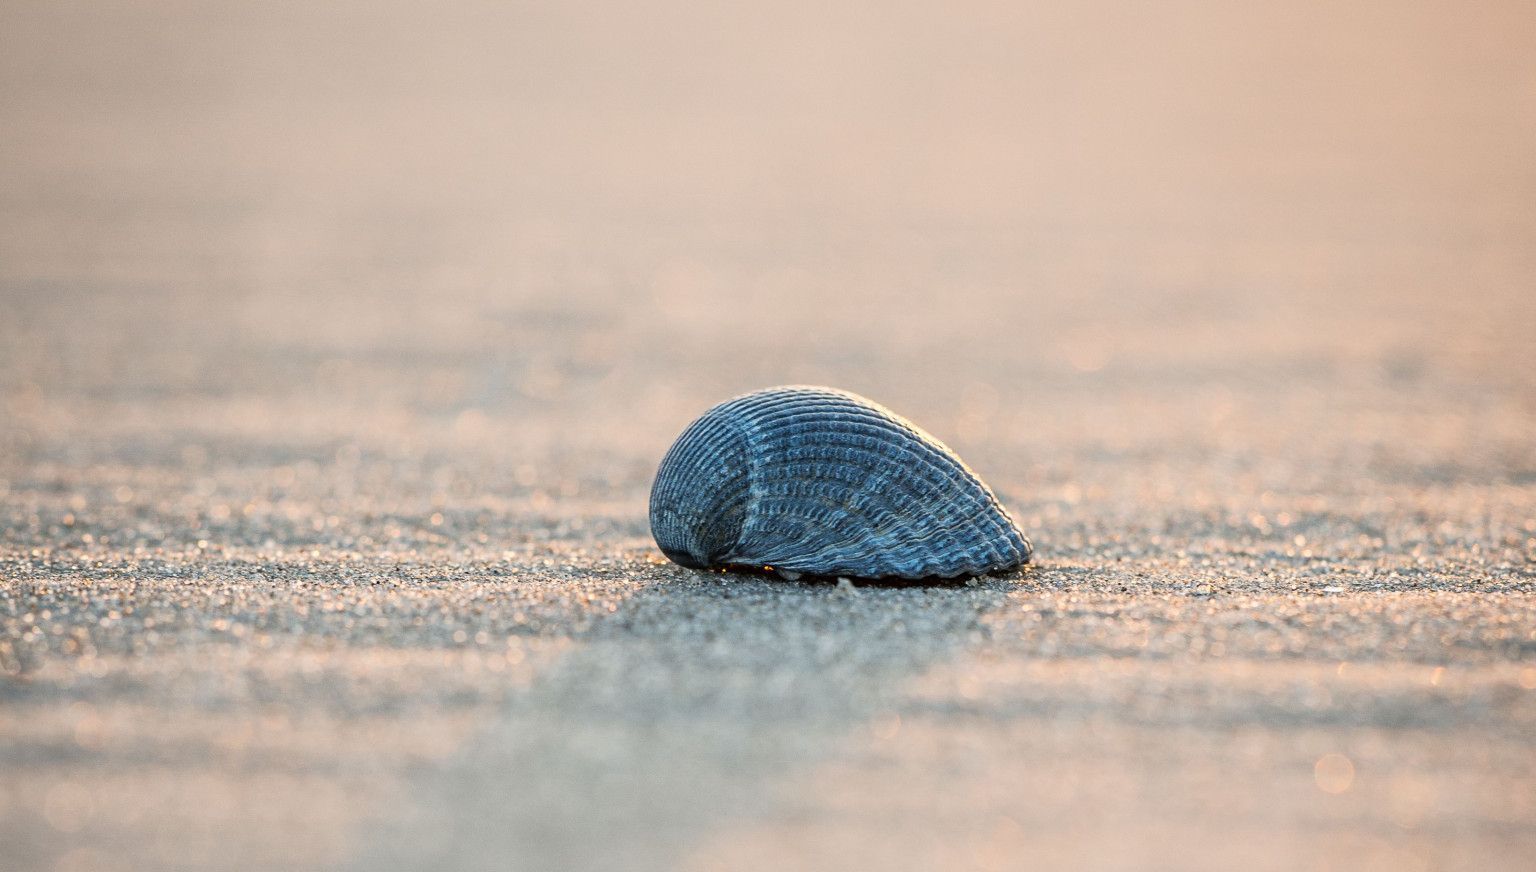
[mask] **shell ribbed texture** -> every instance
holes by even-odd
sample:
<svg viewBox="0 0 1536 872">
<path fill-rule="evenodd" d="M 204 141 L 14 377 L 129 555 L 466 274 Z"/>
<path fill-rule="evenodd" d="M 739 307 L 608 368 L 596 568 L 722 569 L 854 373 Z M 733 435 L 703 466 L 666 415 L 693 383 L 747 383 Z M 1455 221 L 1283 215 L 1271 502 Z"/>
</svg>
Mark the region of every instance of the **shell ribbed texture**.
<svg viewBox="0 0 1536 872">
<path fill-rule="evenodd" d="M 989 489 L 948 447 L 896 414 L 860 396 L 829 388 L 796 386 L 767 389 L 732 399 L 710 410 L 684 431 L 662 462 L 651 492 L 650 521 L 656 542 L 670 559 L 689 567 L 765 567 L 824 576 L 919 578 L 973 575 L 1018 567 L 1029 559 L 1031 546 Z"/>
</svg>

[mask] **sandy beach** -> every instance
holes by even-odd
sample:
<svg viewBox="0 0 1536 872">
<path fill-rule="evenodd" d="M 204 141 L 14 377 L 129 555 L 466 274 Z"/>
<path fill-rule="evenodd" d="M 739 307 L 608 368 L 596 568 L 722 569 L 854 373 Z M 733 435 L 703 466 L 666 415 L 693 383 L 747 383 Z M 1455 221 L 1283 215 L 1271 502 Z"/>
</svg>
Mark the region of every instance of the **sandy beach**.
<svg viewBox="0 0 1536 872">
<path fill-rule="evenodd" d="M 676 2 L 627 11 L 588 4 L 21 4 L 0 9 L 0 863 L 5 870 L 271 869 L 761 870 L 1522 870 L 1536 854 L 1536 166 L 1536 24 L 1522 4 L 1248 8 L 1183 2 L 1155 11 L 1111 5 L 790 6 L 750 13 Z M 655 465 L 682 427 L 716 402 L 759 386 L 833 384 L 885 403 L 946 441 L 991 485 L 1038 548 L 1026 572 L 946 585 L 831 585 L 689 571 L 665 561 L 650 539 L 645 504 Z"/>
</svg>

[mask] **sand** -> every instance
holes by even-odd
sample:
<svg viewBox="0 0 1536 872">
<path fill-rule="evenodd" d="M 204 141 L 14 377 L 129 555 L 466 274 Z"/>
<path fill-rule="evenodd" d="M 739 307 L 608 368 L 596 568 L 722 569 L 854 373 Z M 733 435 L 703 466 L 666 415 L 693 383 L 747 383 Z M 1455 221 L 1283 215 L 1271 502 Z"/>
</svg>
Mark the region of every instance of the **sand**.
<svg viewBox="0 0 1536 872">
<path fill-rule="evenodd" d="M 1429 4 L 1369 21 L 1323 3 L 1289 15 L 1190 3 L 1155 19 L 1112 7 L 824 13 L 794 6 L 761 20 L 669 5 L 643 14 L 487 6 L 245 9 L 173 4 L 84 12 L 53 3 L 7 9 L 0 37 L 6 120 L 0 146 L 0 860 L 5 869 L 1522 869 L 1536 850 L 1536 173 L 1535 31 L 1523 11 Z M 780 383 L 828 383 L 876 398 L 947 441 L 992 485 L 1039 548 L 1027 572 L 948 586 L 844 586 L 692 572 L 666 562 L 649 540 L 644 507 L 654 465 L 691 417 L 731 394 Z"/>
</svg>

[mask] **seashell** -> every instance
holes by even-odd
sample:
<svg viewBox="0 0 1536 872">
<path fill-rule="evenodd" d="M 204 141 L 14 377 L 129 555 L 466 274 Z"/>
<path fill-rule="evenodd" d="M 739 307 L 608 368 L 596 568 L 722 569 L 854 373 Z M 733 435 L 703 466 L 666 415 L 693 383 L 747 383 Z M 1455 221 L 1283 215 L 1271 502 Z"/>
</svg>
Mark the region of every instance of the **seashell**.
<svg viewBox="0 0 1536 872">
<path fill-rule="evenodd" d="M 775 571 L 792 578 L 802 574 L 833 577 L 909 579 L 974 575 L 1016 568 L 1029 560 L 1033 547 L 991 491 L 950 449 L 915 425 L 874 402 L 848 392 L 824 387 L 788 386 L 749 393 L 718 405 L 688 426 L 664 457 L 651 490 L 649 516 L 653 537 L 667 558 L 690 568 L 736 568 Z"/>
</svg>

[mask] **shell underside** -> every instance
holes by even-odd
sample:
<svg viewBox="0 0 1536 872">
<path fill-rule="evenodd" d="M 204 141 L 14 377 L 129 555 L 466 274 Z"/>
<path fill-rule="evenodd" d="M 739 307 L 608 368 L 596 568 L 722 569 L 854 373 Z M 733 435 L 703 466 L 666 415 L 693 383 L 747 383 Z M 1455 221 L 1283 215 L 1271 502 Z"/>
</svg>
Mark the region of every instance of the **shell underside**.
<svg viewBox="0 0 1536 872">
<path fill-rule="evenodd" d="M 788 387 L 754 392 L 717 405 L 685 430 L 662 461 L 651 493 L 650 522 L 656 542 L 670 559 L 693 568 L 757 567 L 809 575 L 910 579 L 984 574 L 1018 567 L 1028 561 L 1032 547 L 989 489 L 949 448 L 904 419 L 863 397 L 828 388 Z"/>
</svg>

